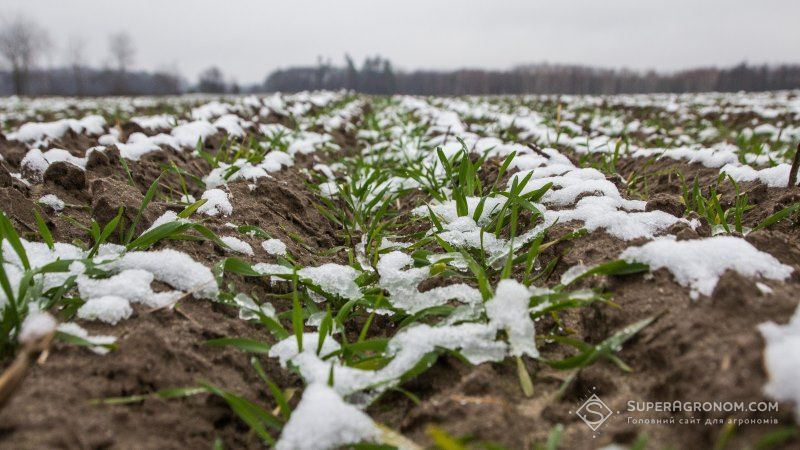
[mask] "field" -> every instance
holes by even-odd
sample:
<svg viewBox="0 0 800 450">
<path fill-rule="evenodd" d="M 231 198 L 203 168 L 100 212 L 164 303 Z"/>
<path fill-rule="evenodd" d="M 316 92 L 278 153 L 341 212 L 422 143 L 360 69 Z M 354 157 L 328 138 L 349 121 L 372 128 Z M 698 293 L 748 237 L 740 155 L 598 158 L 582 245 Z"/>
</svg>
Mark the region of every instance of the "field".
<svg viewBox="0 0 800 450">
<path fill-rule="evenodd" d="M 0 275 L 0 448 L 255 448 L 273 445 L 280 449 L 377 448 L 784 448 L 797 447 L 800 412 L 800 313 L 795 313 L 800 285 L 800 190 L 791 166 L 800 137 L 800 92 L 589 97 L 372 97 L 340 92 L 308 92 L 265 96 L 70 99 L 0 99 L 0 225 L 2 268 Z M 583 403 L 595 393 L 612 413 L 594 430 L 578 417 Z M 686 403 L 680 410 L 629 410 L 647 402 Z M 745 409 L 691 407 L 695 402 L 744 403 Z M 780 404 L 777 410 L 748 409 L 761 402 Z"/>
</svg>

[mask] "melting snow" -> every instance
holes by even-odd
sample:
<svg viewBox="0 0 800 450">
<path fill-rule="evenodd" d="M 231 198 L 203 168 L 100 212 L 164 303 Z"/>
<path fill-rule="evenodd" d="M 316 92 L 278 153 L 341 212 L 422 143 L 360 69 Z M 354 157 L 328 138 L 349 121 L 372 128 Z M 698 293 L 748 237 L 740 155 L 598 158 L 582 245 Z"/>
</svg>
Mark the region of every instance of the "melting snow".
<svg viewBox="0 0 800 450">
<path fill-rule="evenodd" d="M 298 275 L 311 281 L 325 291 L 343 298 L 352 300 L 362 298 L 361 290 L 355 282 L 360 273 L 355 269 L 349 266 L 341 265 L 332 263 L 328 263 L 317 267 L 307 267 L 298 271 Z"/>
<path fill-rule="evenodd" d="M 782 402 L 792 402 L 795 407 L 795 420 L 800 424 L 800 383 L 798 383 L 798 374 L 800 374 L 800 308 L 798 308 L 787 325 L 779 325 L 773 322 L 762 323 L 758 328 L 765 340 L 764 363 L 770 378 L 764 387 L 764 391 L 769 397 Z"/>
<path fill-rule="evenodd" d="M 163 307 L 173 303 L 184 293 L 177 291 L 156 293 L 152 290 L 151 285 L 155 278 L 152 272 L 139 269 L 122 270 L 121 272 L 108 278 L 96 279 L 81 275 L 76 279 L 81 298 L 88 299 L 107 296 L 118 296 L 124 298 L 130 302 L 139 303 L 155 308 Z"/>
<path fill-rule="evenodd" d="M 606 196 L 601 197 L 589 196 L 582 199 L 577 203 L 574 209 L 561 210 L 548 212 L 549 216 L 558 218 L 561 223 L 573 220 L 584 221 L 584 227 L 590 232 L 599 229 L 603 229 L 611 235 L 624 240 L 630 240 L 643 237 L 653 238 L 655 234 L 678 222 L 689 222 L 662 211 L 656 211 L 644 212 L 645 203 Z M 623 209 L 632 209 L 634 212 L 628 212 Z"/>
<path fill-rule="evenodd" d="M 188 223 L 191 222 L 189 219 L 180 218 L 177 213 L 173 211 L 167 210 L 166 212 L 157 218 L 143 234 L 148 232 L 158 227 L 167 223 L 176 222 Z"/>
<path fill-rule="evenodd" d="M 31 310 L 21 325 L 19 336 L 19 340 L 22 344 L 33 342 L 45 336 L 55 330 L 58 324 L 55 318 L 47 312 L 43 312 Z"/>
<path fill-rule="evenodd" d="M 382 433 L 369 416 L 355 407 L 346 403 L 336 392 L 322 383 L 315 383 L 306 387 L 301 400 L 283 429 L 279 440 L 276 445 L 276 450 L 325 450 L 339 448 L 347 444 L 352 444 L 364 441 L 375 441 Z"/>
<path fill-rule="evenodd" d="M 199 213 L 211 216 L 216 216 L 220 214 L 228 216 L 232 214 L 233 208 L 228 198 L 228 194 L 224 191 L 220 189 L 209 189 L 204 192 L 201 198 L 208 200 L 196 210 Z"/>
<path fill-rule="evenodd" d="M 400 377 L 415 366 L 421 358 L 439 348 L 457 350 L 473 364 L 501 360 L 505 357 L 507 346 L 504 342 L 495 340 L 497 332 L 496 327 L 489 324 L 475 323 L 465 323 L 457 325 L 433 327 L 425 324 L 421 324 L 404 329 L 391 338 L 387 346 L 387 354 L 394 357 L 387 365 L 376 371 L 358 369 L 344 366 L 337 360 L 324 360 L 316 354 L 318 333 L 305 333 L 303 340 L 303 352 L 298 352 L 296 338 L 292 335 L 270 348 L 270 357 L 278 357 L 284 367 L 288 362 L 297 367 L 304 379 L 310 384 L 317 382 L 324 383 L 328 380 L 330 370 L 334 371 L 334 390 L 343 396 L 368 389 L 374 389 L 379 392 L 398 382 Z M 321 355 L 323 356 L 340 348 L 329 336 L 325 341 Z"/>
<path fill-rule="evenodd" d="M 45 152 L 35 148 L 28 151 L 20 163 L 21 167 L 33 175 L 36 181 L 40 181 L 42 176 L 50 164 L 57 162 L 66 162 L 84 170 L 85 168 L 89 154 L 94 151 L 102 151 L 100 147 L 94 147 L 86 150 L 86 156 L 82 157 L 73 156 L 69 151 L 62 149 L 51 149 Z"/>
<path fill-rule="evenodd" d="M 177 139 L 177 142 L 180 146 L 194 148 L 199 141 L 202 141 L 211 136 L 217 133 L 217 128 L 206 120 L 199 120 L 197 121 L 188 123 L 177 126 L 171 130 L 171 135 Z"/>
<path fill-rule="evenodd" d="M 102 116 L 92 115 L 79 120 L 73 119 L 65 119 L 53 122 L 41 123 L 32 122 L 24 124 L 15 132 L 9 134 L 7 138 L 15 140 L 27 142 L 39 141 L 45 139 L 57 139 L 63 137 L 70 129 L 78 134 L 99 135 L 103 133 L 106 124 L 105 120 Z"/>
<path fill-rule="evenodd" d="M 691 289 L 692 298 L 696 298 L 698 294 L 710 295 L 720 278 L 726 270 L 733 270 L 744 276 L 753 277 L 760 276 L 768 279 L 783 280 L 789 277 L 793 270 L 791 267 L 783 264 L 771 255 L 760 251 L 743 239 L 729 236 L 719 236 L 704 239 L 677 241 L 672 237 L 660 238 L 639 247 L 629 247 L 619 257 L 629 262 L 638 262 L 648 264 L 652 272 L 664 267 L 672 273 L 678 283 Z"/>
<path fill-rule="evenodd" d="M 77 317 L 86 320 L 97 320 L 114 325 L 121 320 L 129 318 L 132 315 L 133 311 L 128 300 L 122 297 L 114 295 L 108 295 L 101 297 L 93 298 L 86 301 L 77 311 Z"/>
<path fill-rule="evenodd" d="M 458 300 L 474 307 L 481 302 L 481 296 L 478 290 L 465 284 L 456 284 L 435 288 L 423 293 L 419 291 L 418 286 L 420 282 L 429 277 L 429 267 L 413 268 L 406 268 L 414 262 L 412 257 L 399 251 L 394 251 L 389 253 L 382 255 L 377 265 L 380 286 L 389 292 L 389 300 L 393 306 L 400 308 L 412 314 L 431 307 L 445 304 L 449 300 Z"/>
<path fill-rule="evenodd" d="M 224 237 L 220 237 L 220 240 L 225 243 L 229 247 L 231 251 L 249 256 L 253 256 L 254 254 L 252 247 L 246 242 L 236 237 L 230 236 L 226 236 Z"/>
<path fill-rule="evenodd" d="M 117 270 L 134 269 L 141 269 L 152 273 L 155 279 L 182 291 L 189 292 L 200 298 L 215 298 L 218 291 L 218 286 L 211 270 L 194 260 L 187 254 L 171 249 L 165 249 L 160 251 L 144 252 L 128 252 L 119 259 L 108 264 Z"/>
<path fill-rule="evenodd" d="M 535 333 L 534 324 L 530 317 L 529 308 L 531 293 L 525 286 L 514 280 L 503 279 L 499 282 L 493 299 L 486 303 L 485 308 L 491 324 L 499 330 L 503 330 L 507 333 L 512 355 L 517 356 L 527 355 L 533 358 L 537 358 L 539 354 L 535 344 Z"/>
<path fill-rule="evenodd" d="M 263 241 L 261 245 L 268 254 L 279 256 L 285 256 L 287 252 L 287 246 L 279 239 L 274 238 Z"/>
<path fill-rule="evenodd" d="M 144 116 L 140 116 L 131 118 L 131 121 L 137 124 L 141 127 L 148 130 L 167 129 L 171 128 L 176 119 L 172 115 L 163 114 L 162 115 Z"/>
<path fill-rule="evenodd" d="M 723 167 L 720 171 L 728 174 L 737 182 L 757 180 L 770 187 L 787 187 L 789 180 L 790 164 L 780 164 L 776 166 L 757 170 L 749 166 L 740 166 L 729 164 Z"/>
<path fill-rule="evenodd" d="M 54 194 L 47 194 L 38 199 L 38 203 L 46 205 L 50 207 L 55 211 L 58 212 L 64 209 L 65 205 L 64 201 L 63 201 Z"/>
</svg>

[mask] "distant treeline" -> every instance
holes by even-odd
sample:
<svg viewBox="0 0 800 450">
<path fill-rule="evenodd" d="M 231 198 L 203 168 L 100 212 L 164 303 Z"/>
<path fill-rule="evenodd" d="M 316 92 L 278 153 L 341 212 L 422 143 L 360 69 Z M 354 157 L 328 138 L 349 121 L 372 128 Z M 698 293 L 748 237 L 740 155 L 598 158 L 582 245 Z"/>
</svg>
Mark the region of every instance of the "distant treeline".
<svg viewBox="0 0 800 450">
<path fill-rule="evenodd" d="M 27 76 L 25 94 L 34 96 L 51 95 L 76 96 L 137 95 L 167 95 L 180 94 L 185 90 L 187 85 L 186 81 L 176 74 L 164 72 L 155 72 L 133 71 L 122 73 L 116 70 L 83 67 L 79 68 L 63 68 L 32 70 Z M 12 76 L 10 72 L 0 72 L 0 95 L 11 95 L 15 93 L 15 89 Z"/>
<path fill-rule="evenodd" d="M 743 63 L 731 68 L 700 68 L 671 73 L 641 72 L 626 70 L 601 69 L 583 66 L 540 64 L 516 67 L 510 70 L 465 69 L 450 71 L 419 70 L 410 72 L 396 71 L 388 60 L 379 57 L 367 58 L 359 70 L 348 56 L 345 66 L 334 66 L 329 63 L 319 63 L 315 66 L 276 70 L 268 76 L 265 82 L 265 90 L 290 92 L 319 89 L 348 89 L 371 94 L 449 95 L 534 94 L 617 94 L 628 93 L 738 91 L 764 91 L 800 88 L 800 65 L 756 66 Z"/>
<path fill-rule="evenodd" d="M 316 66 L 294 67 L 273 71 L 262 84 L 239 86 L 235 81 L 227 80 L 221 68 L 212 65 L 201 73 L 196 84 L 190 84 L 180 76 L 174 67 L 152 72 L 134 71 L 136 48 L 132 38 L 125 30 L 108 35 L 108 59 L 101 69 L 88 63 L 86 56 L 86 42 L 79 38 L 72 37 L 61 50 L 66 64 L 60 68 L 42 68 L 38 63 L 55 48 L 47 30 L 29 17 L 17 16 L 0 22 L 0 68 L 0 95 L 66 95 L 89 96 L 116 95 L 167 95 L 188 92 L 222 93 L 289 92 L 326 89 L 333 90 L 345 89 L 371 94 L 456 95 L 521 94 L 613 94 L 628 93 L 734 91 L 762 91 L 800 88 L 800 65 L 757 66 L 744 64 L 725 69 L 703 68 L 667 73 L 592 68 L 584 66 L 540 64 L 521 66 L 508 70 L 465 69 L 448 71 L 434 70 L 397 71 L 389 60 L 378 56 L 365 58 L 360 67 L 346 54 L 343 66 L 334 66 L 330 60 L 319 59 Z"/>
<path fill-rule="evenodd" d="M 334 66 L 328 63 L 277 70 L 268 75 L 264 83 L 240 86 L 234 82 L 226 82 L 220 69 L 211 67 L 202 73 L 196 83 L 191 83 L 174 71 L 149 72 L 141 71 L 122 71 L 112 68 L 75 67 L 29 70 L 24 85 L 26 95 L 102 96 L 107 95 L 170 95 L 191 92 L 226 93 L 292 92 L 323 89 L 332 90 L 346 89 L 369 94 L 455 95 L 528 94 L 619 94 L 623 93 L 768 91 L 800 88 L 800 65 L 761 66 L 742 64 L 729 68 L 705 68 L 666 73 L 591 68 L 582 66 L 541 64 L 517 67 L 509 70 L 464 69 L 449 71 L 419 70 L 398 72 L 386 58 L 369 58 L 358 68 L 348 57 L 344 66 Z M 0 70 L 0 95 L 11 95 L 17 92 L 12 72 Z"/>
</svg>

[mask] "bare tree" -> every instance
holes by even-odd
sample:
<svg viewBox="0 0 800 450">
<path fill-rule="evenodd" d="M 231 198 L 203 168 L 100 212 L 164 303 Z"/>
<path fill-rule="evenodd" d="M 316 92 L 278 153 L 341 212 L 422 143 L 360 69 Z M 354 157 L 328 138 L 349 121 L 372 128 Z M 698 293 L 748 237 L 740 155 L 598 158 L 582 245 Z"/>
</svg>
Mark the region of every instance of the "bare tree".
<svg viewBox="0 0 800 450">
<path fill-rule="evenodd" d="M 128 33 L 123 31 L 118 33 L 112 34 L 109 38 L 109 50 L 112 62 L 115 66 L 117 73 L 117 77 L 115 90 L 121 94 L 125 94 L 125 80 L 128 69 L 132 66 L 135 54 L 135 49 L 132 39 Z"/>
<path fill-rule="evenodd" d="M 65 51 L 65 62 L 67 67 L 72 71 L 75 87 L 75 94 L 79 96 L 84 95 L 85 91 L 85 75 L 87 63 L 85 56 L 86 41 L 82 38 L 77 36 L 71 36 L 68 42 Z"/>
<path fill-rule="evenodd" d="M 4 23 L 0 32 L 0 52 L 10 66 L 15 94 L 22 95 L 26 92 L 30 70 L 42 55 L 50 46 L 50 42 L 47 32 L 36 23 L 24 16 L 18 16 Z"/>
<path fill-rule="evenodd" d="M 109 38 L 109 49 L 113 63 L 116 65 L 117 70 L 121 73 L 125 73 L 133 63 L 135 54 L 135 48 L 131 36 L 125 31 L 113 34 Z"/>
</svg>

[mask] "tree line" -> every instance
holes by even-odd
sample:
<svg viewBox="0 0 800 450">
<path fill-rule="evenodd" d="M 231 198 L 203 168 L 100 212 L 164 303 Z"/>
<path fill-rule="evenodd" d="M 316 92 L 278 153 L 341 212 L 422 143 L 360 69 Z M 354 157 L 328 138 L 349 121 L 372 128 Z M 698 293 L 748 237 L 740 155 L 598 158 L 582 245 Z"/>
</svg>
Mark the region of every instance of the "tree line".
<svg viewBox="0 0 800 450">
<path fill-rule="evenodd" d="M 200 74 L 196 83 L 190 83 L 171 65 L 155 71 L 134 70 L 136 50 L 131 36 L 123 31 L 108 36 L 108 56 L 102 68 L 90 66 L 85 56 L 85 42 L 78 38 L 70 39 L 63 50 L 65 63 L 57 67 L 43 68 L 38 64 L 54 49 L 48 33 L 35 22 L 23 16 L 17 16 L 0 24 L 0 58 L 5 64 L 0 71 L 0 95 L 65 95 L 88 96 L 115 95 L 169 95 L 190 92 L 224 93 L 287 92 L 324 89 L 333 90 L 345 89 L 370 94 L 454 95 L 531 94 L 623 94 L 628 93 L 734 91 L 762 91 L 800 88 L 800 65 L 749 65 L 744 63 L 730 68 L 702 68 L 665 73 L 593 68 L 578 65 L 540 64 L 520 66 L 507 70 L 464 69 L 447 71 L 421 70 L 410 71 L 396 70 L 388 59 L 377 56 L 368 57 L 359 65 L 347 54 L 342 65 L 334 65 L 330 59 L 318 58 L 316 65 L 278 69 L 269 74 L 263 83 L 243 86 L 226 79 L 220 67 L 211 66 Z"/>
<path fill-rule="evenodd" d="M 296 67 L 273 71 L 265 81 L 265 90 L 290 92 L 319 89 L 348 89 L 371 94 L 454 95 L 536 94 L 590 94 L 594 95 L 669 92 L 673 93 L 700 92 L 766 91 L 800 88 L 800 65 L 749 65 L 744 63 L 728 68 L 703 68 L 679 71 L 672 73 L 644 72 L 628 70 L 602 69 L 577 65 L 539 64 L 520 66 L 507 70 L 464 69 L 448 71 L 418 70 L 409 72 L 393 70 L 391 62 L 379 57 L 367 58 L 359 70 L 350 58 L 346 56 L 344 65 L 339 67 L 320 61 L 316 66 Z"/>
</svg>

